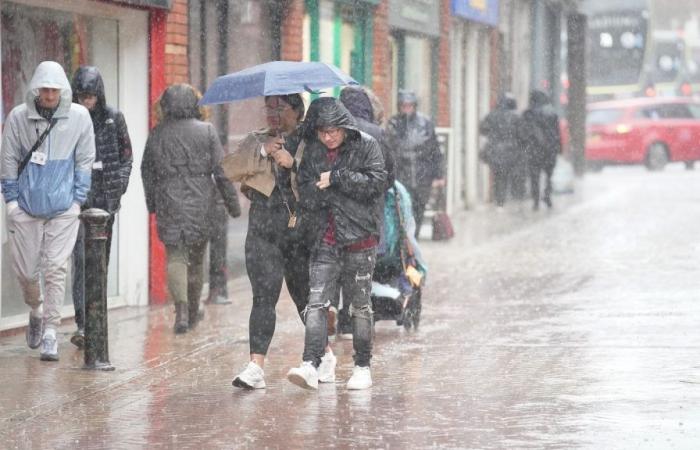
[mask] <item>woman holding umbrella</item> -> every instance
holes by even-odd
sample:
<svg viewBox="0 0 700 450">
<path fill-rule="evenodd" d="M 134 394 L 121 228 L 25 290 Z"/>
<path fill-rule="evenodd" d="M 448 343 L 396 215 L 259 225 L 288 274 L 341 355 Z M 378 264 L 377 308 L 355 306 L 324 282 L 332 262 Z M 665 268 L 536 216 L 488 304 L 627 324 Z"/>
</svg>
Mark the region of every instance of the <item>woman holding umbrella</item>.
<svg viewBox="0 0 700 450">
<path fill-rule="evenodd" d="M 249 389 L 265 388 L 264 373 L 264 361 L 275 329 L 276 319 L 276 307 L 284 280 L 300 315 L 306 306 L 309 292 L 308 269 L 309 250 L 302 240 L 302 222 L 293 181 L 296 175 L 298 161 L 303 151 L 299 144 L 301 140 L 300 124 L 306 110 L 300 94 L 266 96 L 264 109 L 268 128 L 249 133 L 234 152 L 225 158 L 223 164 L 225 173 L 230 180 L 240 182 L 242 192 L 251 202 L 245 248 L 246 265 L 253 292 L 253 302 L 249 321 L 250 361 L 244 370 L 235 377 L 232 384 L 237 387 Z"/>
</svg>

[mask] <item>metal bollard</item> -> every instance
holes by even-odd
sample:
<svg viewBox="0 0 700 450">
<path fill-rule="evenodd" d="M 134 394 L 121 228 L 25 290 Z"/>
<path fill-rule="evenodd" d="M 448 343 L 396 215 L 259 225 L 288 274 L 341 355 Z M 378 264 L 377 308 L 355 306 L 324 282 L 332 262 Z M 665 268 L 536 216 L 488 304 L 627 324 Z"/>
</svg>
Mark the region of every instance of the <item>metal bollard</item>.
<svg viewBox="0 0 700 450">
<path fill-rule="evenodd" d="M 85 228 L 85 336 L 84 369 L 110 371 L 115 369 L 109 361 L 108 346 L 107 298 L 107 279 L 106 248 L 107 232 L 106 227 L 110 214 L 101 209 L 92 208 L 82 212 L 80 216 Z"/>
</svg>

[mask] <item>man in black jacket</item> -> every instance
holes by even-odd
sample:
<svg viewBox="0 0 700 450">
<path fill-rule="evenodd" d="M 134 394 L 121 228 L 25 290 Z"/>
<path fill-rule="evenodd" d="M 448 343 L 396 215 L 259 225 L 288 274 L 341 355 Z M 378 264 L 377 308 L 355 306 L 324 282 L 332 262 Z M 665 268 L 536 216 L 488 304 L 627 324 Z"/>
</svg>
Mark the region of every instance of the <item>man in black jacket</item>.
<svg viewBox="0 0 700 450">
<path fill-rule="evenodd" d="M 355 367 L 347 385 L 347 389 L 366 389 L 372 385 L 370 366 L 372 346 L 372 312 L 370 300 L 371 285 L 382 218 L 382 200 L 386 184 L 386 174 L 381 150 L 375 139 L 359 130 L 353 117 L 338 100 L 331 98 L 320 98 L 311 103 L 307 117 L 313 121 L 307 125 L 310 132 L 306 134 L 306 147 L 299 171 L 298 181 L 301 204 L 307 208 L 310 218 L 317 225 L 314 231 L 315 241 L 310 264 L 310 288 L 309 303 L 304 313 L 306 332 L 303 361 L 300 367 L 291 369 L 288 374 L 288 380 L 302 387 L 316 389 L 318 384 L 318 369 L 328 341 L 327 330 L 327 311 L 340 286 L 345 298 L 351 305 Z"/>
<path fill-rule="evenodd" d="M 93 166 L 91 188 L 82 209 L 101 208 L 110 214 L 107 226 L 106 254 L 108 267 L 111 246 L 112 232 L 115 216 L 120 207 L 120 200 L 127 188 L 133 160 L 131 143 L 124 117 L 121 112 L 106 104 L 104 83 L 99 70 L 92 66 L 82 66 L 75 72 L 72 84 L 73 102 L 81 104 L 89 110 L 93 123 L 96 153 Z M 76 243 L 73 251 L 72 268 L 72 291 L 77 329 L 70 341 L 81 349 L 84 344 L 85 298 L 85 279 L 84 228 L 81 222 Z"/>
</svg>

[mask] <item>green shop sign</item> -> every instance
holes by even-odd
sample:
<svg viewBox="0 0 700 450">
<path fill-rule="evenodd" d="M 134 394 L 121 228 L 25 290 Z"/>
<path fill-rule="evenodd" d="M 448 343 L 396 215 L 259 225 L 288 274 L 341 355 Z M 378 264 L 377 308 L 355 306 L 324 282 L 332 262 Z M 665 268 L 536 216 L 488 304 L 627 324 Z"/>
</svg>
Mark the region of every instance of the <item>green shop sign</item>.
<svg viewBox="0 0 700 450">
<path fill-rule="evenodd" d="M 440 0 L 390 0 L 389 5 L 389 23 L 391 27 L 434 37 L 440 37 Z"/>
</svg>

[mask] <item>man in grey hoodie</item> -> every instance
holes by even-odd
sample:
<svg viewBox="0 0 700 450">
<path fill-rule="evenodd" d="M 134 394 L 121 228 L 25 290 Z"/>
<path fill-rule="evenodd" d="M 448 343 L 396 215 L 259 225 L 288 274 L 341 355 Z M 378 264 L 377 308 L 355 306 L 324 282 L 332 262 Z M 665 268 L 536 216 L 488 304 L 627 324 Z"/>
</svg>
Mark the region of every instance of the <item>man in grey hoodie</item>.
<svg viewBox="0 0 700 450">
<path fill-rule="evenodd" d="M 25 302 L 31 309 L 27 331 L 27 343 L 30 348 L 41 348 L 41 359 L 45 361 L 58 361 L 58 352 L 56 330 L 60 323 L 60 306 L 64 298 L 67 264 L 76 240 L 79 224 L 80 205 L 85 202 L 91 183 L 91 170 L 96 155 L 92 120 L 86 107 L 72 103 L 72 90 L 63 69 L 57 62 L 45 61 L 38 65 L 30 82 L 24 103 L 13 108 L 7 117 L 4 127 L 0 160 L 0 181 L 7 211 L 7 224 L 14 269 L 23 292 Z M 43 296 L 39 285 L 42 271 L 45 285 Z"/>
</svg>

